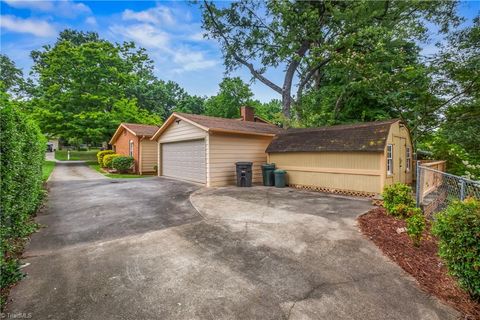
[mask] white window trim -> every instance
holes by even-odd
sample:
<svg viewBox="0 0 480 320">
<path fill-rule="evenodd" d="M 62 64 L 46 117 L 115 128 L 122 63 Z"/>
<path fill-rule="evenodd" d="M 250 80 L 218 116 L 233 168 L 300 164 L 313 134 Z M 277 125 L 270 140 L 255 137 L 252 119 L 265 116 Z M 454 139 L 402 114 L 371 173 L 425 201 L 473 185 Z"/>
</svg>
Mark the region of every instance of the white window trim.
<svg viewBox="0 0 480 320">
<path fill-rule="evenodd" d="M 393 146 L 392 144 L 388 144 L 387 147 L 387 151 L 386 158 L 387 156 L 386 163 L 387 175 L 390 176 L 394 175 L 393 174 Z M 389 154 L 390 152 L 390 156 L 389 158 Z"/>
<path fill-rule="evenodd" d="M 129 156 L 132 157 L 133 157 L 134 153 L 134 144 L 133 140 L 129 140 Z"/>
<path fill-rule="evenodd" d="M 411 151 L 410 147 L 407 146 L 406 149 L 406 171 L 409 172 L 410 172 L 411 166 Z"/>
</svg>

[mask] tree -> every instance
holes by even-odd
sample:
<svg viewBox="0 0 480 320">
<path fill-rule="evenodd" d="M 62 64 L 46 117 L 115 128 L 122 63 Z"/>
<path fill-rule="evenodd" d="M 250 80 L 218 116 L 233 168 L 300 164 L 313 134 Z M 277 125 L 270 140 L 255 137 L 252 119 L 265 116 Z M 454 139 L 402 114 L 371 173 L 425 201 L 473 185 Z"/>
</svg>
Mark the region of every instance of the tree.
<svg viewBox="0 0 480 320">
<path fill-rule="evenodd" d="M 133 87 L 138 82 L 151 77 L 152 62 L 142 49 L 137 49 L 133 43 L 113 44 L 105 40 L 99 39 L 95 33 L 84 33 L 68 30 L 61 33 L 56 43 L 52 46 L 44 46 L 43 50 L 33 51 L 31 55 L 34 61 L 33 72 L 38 77 L 38 84 L 32 103 L 34 113 L 44 133 L 61 137 L 68 140 L 75 139 L 80 139 L 85 143 L 98 143 L 109 140 L 119 122 L 127 121 L 134 122 L 150 122 L 149 117 L 159 124 L 160 120 L 152 115 L 147 116 L 148 112 L 138 107 L 135 97 L 127 95 L 128 89 Z"/>
<path fill-rule="evenodd" d="M 204 0 L 202 7 L 204 28 L 208 37 L 218 40 L 222 48 L 226 70 L 231 71 L 242 66 L 247 68 L 255 79 L 263 83 L 282 96 L 282 111 L 286 117 L 290 119 L 292 101 L 302 107 L 302 95 L 311 88 L 320 89 L 323 84 L 322 80 L 330 67 L 338 62 L 353 56 L 358 51 L 378 51 L 388 43 L 393 43 L 395 39 L 406 40 L 425 40 L 427 33 L 426 23 L 433 23 L 439 25 L 442 32 L 448 30 L 449 25 L 457 23 L 458 19 L 454 13 L 455 3 L 450 1 L 295 1 L 269 1 L 263 2 L 247 0 L 237 1 L 223 8 L 219 8 L 212 3 Z M 273 69 L 284 69 L 283 84 L 277 84 L 266 76 L 266 70 Z M 341 91 L 337 91 L 337 100 L 342 101 L 346 97 Z M 296 96 L 293 92 L 295 82 L 298 82 Z M 375 41 L 368 41 L 373 34 Z"/>
<path fill-rule="evenodd" d="M 248 85 L 243 82 L 238 76 L 233 78 L 224 78 L 219 85 L 220 89 L 217 95 L 211 97 L 205 101 L 205 112 L 207 115 L 226 118 L 236 118 L 240 117 L 240 106 L 249 105 L 253 103 L 253 94 Z"/>
<path fill-rule="evenodd" d="M 26 89 L 26 83 L 24 79 L 22 70 L 16 67 L 15 63 L 6 55 L 0 54 L 0 77 L 1 89 L 5 92 L 18 97 L 24 94 Z"/>
</svg>

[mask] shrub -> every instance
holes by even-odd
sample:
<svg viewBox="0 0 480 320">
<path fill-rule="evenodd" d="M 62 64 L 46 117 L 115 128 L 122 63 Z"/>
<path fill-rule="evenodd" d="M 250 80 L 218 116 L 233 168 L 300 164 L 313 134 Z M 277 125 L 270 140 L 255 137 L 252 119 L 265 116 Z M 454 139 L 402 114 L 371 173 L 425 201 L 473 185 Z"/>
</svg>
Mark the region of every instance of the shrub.
<svg viewBox="0 0 480 320">
<path fill-rule="evenodd" d="M 115 169 L 119 172 L 124 173 L 128 171 L 133 166 L 134 162 L 134 161 L 133 157 L 125 156 L 121 156 L 113 158 L 111 165 L 113 169 Z"/>
<path fill-rule="evenodd" d="M 480 201 L 472 198 L 462 201 L 456 201 L 449 205 L 446 209 L 435 216 L 436 220 L 433 225 L 432 231 L 439 239 L 439 256 L 445 260 L 450 274 L 458 278 L 460 285 L 468 291 L 475 299 L 480 300 Z"/>
<path fill-rule="evenodd" d="M 406 220 L 407 229 L 407 233 L 413 242 L 414 246 L 419 246 L 422 239 L 423 231 L 425 230 L 426 224 L 425 218 L 421 209 L 417 208 L 411 208 L 408 214 L 410 216 Z"/>
<path fill-rule="evenodd" d="M 413 197 L 411 187 L 401 183 L 397 183 L 391 185 L 384 188 L 382 195 L 384 203 L 385 208 L 388 213 L 394 216 L 403 218 L 407 218 L 411 211 L 410 209 L 415 207 L 415 201 Z"/>
<path fill-rule="evenodd" d="M 43 194 L 42 168 L 46 144 L 46 140 L 35 123 L 11 102 L 7 94 L 0 90 L 0 191 L 0 202 L 1 206 L 0 219 L 0 283 L 2 288 L 9 286 L 21 277 L 16 257 L 20 241 L 36 229 L 36 225 L 31 219 L 42 200 Z"/>
<path fill-rule="evenodd" d="M 97 160 L 100 166 L 103 166 L 103 159 L 105 155 L 113 154 L 116 153 L 112 150 L 102 150 L 104 151 L 99 151 L 97 154 Z"/>
<path fill-rule="evenodd" d="M 118 157 L 122 157 L 122 155 L 117 154 L 113 153 L 115 154 L 108 154 L 103 157 L 103 166 L 104 168 L 108 168 L 112 169 L 112 163 L 113 159 Z"/>
</svg>

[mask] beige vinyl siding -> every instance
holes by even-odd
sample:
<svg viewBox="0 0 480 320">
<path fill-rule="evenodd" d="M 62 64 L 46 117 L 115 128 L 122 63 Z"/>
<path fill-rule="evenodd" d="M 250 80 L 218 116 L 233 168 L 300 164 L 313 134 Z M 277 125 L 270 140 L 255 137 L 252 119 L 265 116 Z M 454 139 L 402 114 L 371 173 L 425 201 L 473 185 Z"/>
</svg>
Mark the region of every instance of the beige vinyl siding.
<svg viewBox="0 0 480 320">
<path fill-rule="evenodd" d="M 175 121 L 162 133 L 158 141 L 161 143 L 180 141 L 192 140 L 205 138 L 207 132 L 202 129 L 195 126 L 181 119 L 178 123 Z"/>
<path fill-rule="evenodd" d="M 265 163 L 267 159 L 265 151 L 268 145 L 271 141 L 273 137 L 265 137 L 249 135 L 219 134 L 210 134 L 207 148 L 208 156 L 207 163 L 208 167 L 207 172 L 207 185 L 213 187 L 234 184 L 236 175 L 235 168 L 235 162 L 242 161 L 249 161 L 253 162 L 253 182 L 257 183 L 262 181 L 261 172 L 261 164 Z"/>
<path fill-rule="evenodd" d="M 156 141 L 145 140 L 141 140 L 141 149 L 140 162 L 141 160 L 140 169 L 140 173 L 151 172 L 155 172 L 154 168 L 157 164 L 157 151 L 158 145 Z"/>
<path fill-rule="evenodd" d="M 269 156 L 269 162 L 275 163 L 278 168 L 287 170 L 287 183 L 296 185 L 313 186 L 336 189 L 357 191 L 377 193 L 380 192 L 382 175 L 380 159 L 383 153 L 365 152 L 290 152 L 286 153 L 271 153 Z"/>
</svg>

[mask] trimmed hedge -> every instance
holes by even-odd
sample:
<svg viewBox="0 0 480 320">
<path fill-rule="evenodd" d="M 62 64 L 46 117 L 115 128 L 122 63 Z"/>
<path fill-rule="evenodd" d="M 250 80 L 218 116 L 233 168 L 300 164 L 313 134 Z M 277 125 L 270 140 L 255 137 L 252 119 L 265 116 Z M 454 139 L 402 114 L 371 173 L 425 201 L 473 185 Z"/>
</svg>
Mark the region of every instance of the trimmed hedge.
<svg viewBox="0 0 480 320">
<path fill-rule="evenodd" d="M 458 278 L 460 285 L 468 291 L 475 300 L 480 301 L 480 200 L 472 198 L 462 201 L 456 201 L 451 204 L 443 211 L 435 215 L 435 221 L 431 232 L 439 238 L 439 256 L 445 260 L 449 273 Z"/>
<path fill-rule="evenodd" d="M 2 288 L 6 288 L 22 277 L 19 267 L 19 262 L 16 257 L 19 240 L 26 237 L 37 228 L 31 218 L 41 202 L 44 194 L 42 176 L 42 168 L 46 146 L 46 140 L 39 130 L 38 126 L 15 106 L 4 92 L 0 92 L 0 160 L 1 164 L 0 179 L 0 201 L 1 205 L 0 218 L 0 283 Z"/>
<path fill-rule="evenodd" d="M 102 150 L 104 151 L 99 151 L 97 154 L 97 160 L 99 165 L 102 166 L 103 166 L 103 160 L 104 156 L 108 155 L 109 154 L 114 154 L 116 153 L 112 150 Z"/>
<path fill-rule="evenodd" d="M 121 156 L 119 157 L 115 157 L 112 161 L 112 168 L 117 170 L 118 172 L 123 173 L 124 173 L 131 169 L 134 163 L 134 161 L 133 157 L 125 156 Z"/>
<path fill-rule="evenodd" d="M 108 154 L 103 157 L 103 167 L 106 168 L 112 169 L 112 163 L 113 159 L 117 158 L 118 157 L 122 157 L 122 155 L 116 154 Z"/>
</svg>

